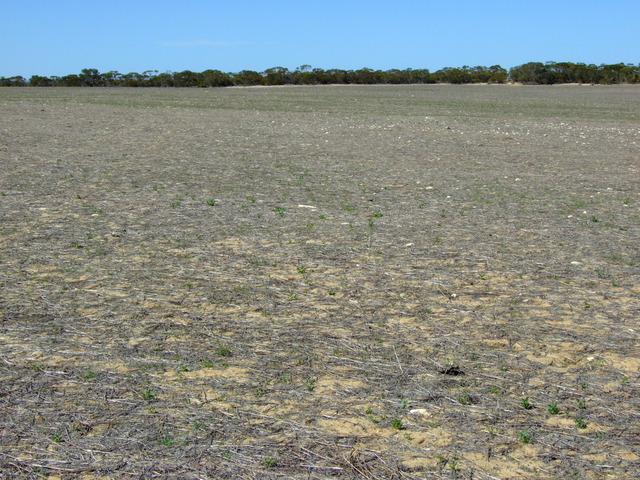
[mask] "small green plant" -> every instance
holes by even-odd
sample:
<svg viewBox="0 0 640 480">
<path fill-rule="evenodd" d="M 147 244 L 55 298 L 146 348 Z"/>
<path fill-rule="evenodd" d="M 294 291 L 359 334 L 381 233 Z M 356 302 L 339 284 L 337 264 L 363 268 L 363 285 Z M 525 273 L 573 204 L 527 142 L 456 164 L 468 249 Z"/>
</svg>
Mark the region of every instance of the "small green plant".
<svg viewBox="0 0 640 480">
<path fill-rule="evenodd" d="M 578 417 L 574 419 L 576 424 L 579 429 L 586 429 L 587 427 L 588 426 L 586 421 L 581 417 Z"/>
<path fill-rule="evenodd" d="M 223 345 L 218 347 L 217 347 L 215 351 L 216 355 L 226 357 L 230 357 L 232 354 L 231 349 L 228 347 Z"/>
<path fill-rule="evenodd" d="M 52 441 L 56 443 L 60 443 L 62 440 L 62 435 L 60 434 L 55 434 L 50 437 Z"/>
<path fill-rule="evenodd" d="M 594 223 L 595 223 L 599 222 L 599 218 L 596 216 L 591 216 L 590 221 Z"/>
<path fill-rule="evenodd" d="M 44 362 L 33 362 L 30 364 L 30 368 L 34 371 L 39 372 L 44 370 L 46 366 Z"/>
<path fill-rule="evenodd" d="M 92 370 L 88 370 L 84 372 L 82 376 L 86 379 L 92 379 L 97 377 L 98 375 L 98 373 Z"/>
<path fill-rule="evenodd" d="M 498 394 L 500 391 L 500 387 L 493 385 L 490 390 L 492 394 Z"/>
<path fill-rule="evenodd" d="M 87 239 L 92 239 L 94 238 L 94 234 L 89 232 L 88 232 L 85 234 Z"/>
<path fill-rule="evenodd" d="M 531 433 L 527 430 L 520 430 L 522 431 L 518 431 L 517 435 L 519 440 L 523 443 L 527 444 L 532 443 L 532 437 Z"/>
<path fill-rule="evenodd" d="M 307 273 L 307 269 L 305 265 L 299 265 L 297 268 L 297 272 L 302 275 L 306 274 Z"/>
<path fill-rule="evenodd" d="M 273 457 L 269 457 L 265 457 L 260 464 L 266 468 L 271 468 L 276 466 L 276 459 Z"/>
<path fill-rule="evenodd" d="M 175 442 L 173 437 L 170 432 L 165 431 L 161 431 L 160 434 L 159 443 L 164 446 L 170 446 L 174 444 Z"/>
<path fill-rule="evenodd" d="M 358 208 L 355 206 L 344 202 L 342 206 L 345 211 L 347 211 L 351 212 L 356 210 Z"/>
<path fill-rule="evenodd" d="M 520 400 L 520 404 L 524 409 L 529 410 L 533 409 L 534 408 L 530 401 L 529 397 L 524 397 Z"/>
<path fill-rule="evenodd" d="M 310 392 L 314 390 L 315 388 L 316 382 L 317 381 L 313 379 L 309 379 L 305 382 L 305 386 L 306 390 Z"/>
<path fill-rule="evenodd" d="M 378 218 L 383 216 L 382 212 L 379 210 L 375 210 L 370 216 L 374 218 Z"/>
<path fill-rule="evenodd" d="M 392 418 L 390 421 L 390 423 L 391 427 L 398 430 L 402 430 L 405 428 L 403 423 L 401 419 L 397 418 Z"/>
<path fill-rule="evenodd" d="M 286 208 L 284 207 L 278 206 L 273 209 L 273 212 L 277 213 L 279 216 L 283 217 L 285 216 Z"/>
<path fill-rule="evenodd" d="M 320 214 L 318 217 L 319 219 L 323 219 L 323 220 L 327 218 L 328 217 L 324 214 Z"/>
<path fill-rule="evenodd" d="M 467 390 L 462 390 L 456 394 L 456 401 L 461 404 L 464 405 L 470 405 L 472 402 L 472 398 L 470 394 Z"/>
<path fill-rule="evenodd" d="M 603 268 L 596 268 L 595 271 L 599 278 L 605 278 L 606 276 L 606 270 Z"/>
<path fill-rule="evenodd" d="M 143 399 L 149 401 L 153 400 L 156 396 L 154 390 L 150 388 L 146 390 L 141 395 Z"/>
<path fill-rule="evenodd" d="M 215 365 L 215 363 L 209 360 L 206 360 L 202 362 L 202 366 L 205 368 L 213 368 Z"/>
<path fill-rule="evenodd" d="M 548 413 L 552 415 L 556 415 L 560 414 L 560 410 L 558 406 L 558 403 L 554 401 L 554 402 L 549 403 L 547 409 Z"/>
<path fill-rule="evenodd" d="M 401 404 L 400 405 L 402 409 L 406 409 L 410 402 L 409 399 L 404 398 L 404 399 L 401 400 Z"/>
<path fill-rule="evenodd" d="M 217 202 L 214 198 L 211 198 L 207 200 L 206 203 L 208 206 L 216 206 Z"/>
</svg>

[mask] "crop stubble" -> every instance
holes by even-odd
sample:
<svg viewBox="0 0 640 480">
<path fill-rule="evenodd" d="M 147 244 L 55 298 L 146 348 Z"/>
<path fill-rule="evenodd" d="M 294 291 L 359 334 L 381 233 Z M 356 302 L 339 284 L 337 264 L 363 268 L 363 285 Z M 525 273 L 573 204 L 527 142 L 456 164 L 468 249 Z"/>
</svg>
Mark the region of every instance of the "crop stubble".
<svg viewBox="0 0 640 480">
<path fill-rule="evenodd" d="M 640 359 L 638 350 L 640 91 L 635 87 L 402 86 L 195 89 L 0 89 L 0 319 L 0 469 L 5 477 L 118 478 L 537 478 L 632 479 L 638 474 L 638 390 Z"/>
</svg>

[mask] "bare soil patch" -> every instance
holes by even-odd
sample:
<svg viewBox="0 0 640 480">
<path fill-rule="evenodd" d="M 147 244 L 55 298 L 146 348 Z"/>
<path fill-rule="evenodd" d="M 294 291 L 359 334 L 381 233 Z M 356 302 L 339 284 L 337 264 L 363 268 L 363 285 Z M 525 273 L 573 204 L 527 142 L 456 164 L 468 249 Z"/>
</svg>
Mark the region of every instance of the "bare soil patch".
<svg viewBox="0 0 640 480">
<path fill-rule="evenodd" d="M 638 326 L 640 286 L 640 90 L 635 87 L 524 87 L 479 85 L 475 86 L 390 86 L 197 89 L 0 89 L 0 478 L 175 478 L 314 479 L 337 478 L 402 479 L 637 479 L 640 431 Z"/>
</svg>

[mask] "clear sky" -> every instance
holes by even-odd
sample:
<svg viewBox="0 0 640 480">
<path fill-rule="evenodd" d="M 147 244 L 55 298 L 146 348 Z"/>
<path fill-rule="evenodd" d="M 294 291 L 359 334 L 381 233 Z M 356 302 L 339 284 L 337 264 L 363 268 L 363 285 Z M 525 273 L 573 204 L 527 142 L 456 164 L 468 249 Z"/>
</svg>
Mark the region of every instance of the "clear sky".
<svg viewBox="0 0 640 480">
<path fill-rule="evenodd" d="M 640 0 L 422 0 L 239 0 L 174 0 L 0 0 L 0 76 L 63 75 L 78 73 L 84 68 L 97 68 L 100 72 L 141 73 L 147 70 L 172 71 L 217 69 L 227 72 L 246 70 L 262 71 L 278 65 L 292 70 L 304 64 L 322 68 L 359 69 L 426 68 L 432 71 L 445 67 L 501 65 L 507 69 L 530 61 L 563 61 L 591 63 L 640 63 Z"/>
</svg>

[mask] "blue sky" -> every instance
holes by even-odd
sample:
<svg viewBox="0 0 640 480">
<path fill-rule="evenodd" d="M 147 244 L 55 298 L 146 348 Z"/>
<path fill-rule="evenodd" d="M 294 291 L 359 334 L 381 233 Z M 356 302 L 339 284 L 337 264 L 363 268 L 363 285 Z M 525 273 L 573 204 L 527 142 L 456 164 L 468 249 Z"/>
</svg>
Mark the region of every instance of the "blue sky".
<svg viewBox="0 0 640 480">
<path fill-rule="evenodd" d="M 432 71 L 445 67 L 501 65 L 507 68 L 531 61 L 564 61 L 594 63 L 640 63 L 640 0 L 545 0 L 529 1 L 509 0 L 450 1 L 306 0 L 243 1 L 165 0 L 55 0 L 0 0 L 0 76 L 63 75 L 80 72 L 82 68 L 96 68 L 100 71 L 141 72 L 146 70 L 171 71 L 218 69 L 227 72 L 238 72 L 245 69 L 260 71 L 276 66 L 293 69 L 304 64 L 322 68 L 360 69 L 427 68 Z"/>
</svg>

